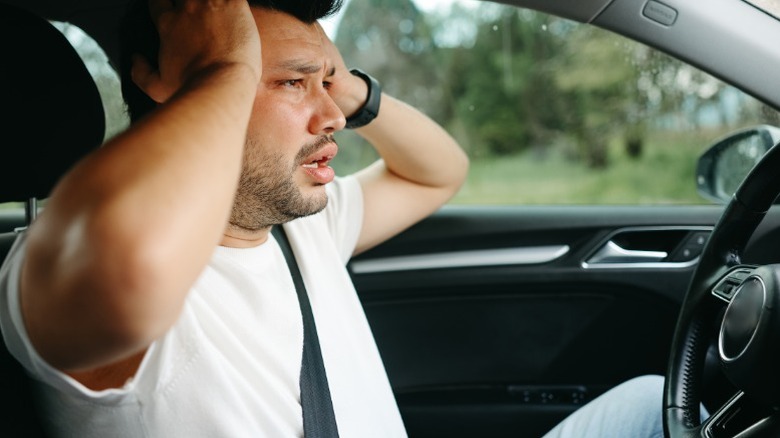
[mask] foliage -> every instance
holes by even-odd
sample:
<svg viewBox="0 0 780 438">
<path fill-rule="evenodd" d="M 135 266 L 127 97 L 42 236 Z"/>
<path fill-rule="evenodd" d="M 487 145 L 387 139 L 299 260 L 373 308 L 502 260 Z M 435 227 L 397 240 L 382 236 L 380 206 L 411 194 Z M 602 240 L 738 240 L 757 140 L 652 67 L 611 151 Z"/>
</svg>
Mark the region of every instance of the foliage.
<svg viewBox="0 0 780 438">
<path fill-rule="evenodd" d="M 672 58 L 598 28 L 531 11 L 487 3 L 468 8 L 456 5 L 444 13 L 426 15 L 418 10 L 411 0 L 372 0 L 365 2 L 350 2 L 335 39 L 348 63 L 367 67 L 386 82 L 387 90 L 418 107 L 446 126 L 460 126 L 463 142 L 474 156 L 503 155 L 553 141 L 565 126 L 579 148 L 576 155 L 594 167 L 607 165 L 602 159 L 607 144 L 615 137 L 642 140 L 647 117 L 684 117 L 694 126 L 698 123 L 696 113 L 706 105 L 718 105 L 726 86 Z M 473 36 L 459 39 L 440 36 L 472 28 Z M 448 90 L 448 96 L 437 95 L 438 90 Z M 383 10 L 381 15 L 369 15 L 376 10 Z"/>
<path fill-rule="evenodd" d="M 359 66 L 381 80 L 385 90 L 425 112 L 454 135 L 473 160 L 469 183 L 453 202 L 537 203 L 646 202 L 697 202 L 692 176 L 695 159 L 705 146 L 734 128 L 762 123 L 780 125 L 780 113 L 723 83 L 671 57 L 598 28 L 528 10 L 486 2 L 454 2 L 451 7 L 423 13 L 412 0 L 363 0 L 347 2 L 335 38 L 348 66 Z M 118 77 L 97 45 L 73 25 L 54 22 L 76 47 L 95 79 L 106 107 L 107 139 L 127 127 L 127 118 L 118 85 Z M 341 149 L 334 166 L 339 174 L 350 173 L 377 159 L 377 154 L 360 137 L 349 131 L 336 134 Z M 653 174 L 663 171 L 663 179 Z"/>
<path fill-rule="evenodd" d="M 382 80 L 386 91 L 422 109 L 454 135 L 472 159 L 471 179 L 453 202 L 599 202 L 644 202 L 651 194 L 657 202 L 701 202 L 692 179 L 696 157 L 714 139 L 739 126 L 777 121 L 777 113 L 725 84 L 669 56 L 599 28 L 528 10 L 485 2 L 455 3 L 448 9 L 424 13 L 410 0 L 372 0 L 349 3 L 337 32 L 336 42 L 349 65 L 360 65 Z M 336 137 L 342 147 L 336 168 L 340 174 L 356 170 L 377 156 L 353 133 L 341 133 Z M 649 188 L 648 181 L 658 180 L 659 168 L 664 170 L 663 182 Z M 515 189 L 526 184 L 534 188 L 529 191 Z M 566 183 L 568 192 L 555 188 Z M 705 132 L 713 137 L 703 138 L 697 132 Z M 669 144 L 660 139 L 679 138 Z"/>
</svg>

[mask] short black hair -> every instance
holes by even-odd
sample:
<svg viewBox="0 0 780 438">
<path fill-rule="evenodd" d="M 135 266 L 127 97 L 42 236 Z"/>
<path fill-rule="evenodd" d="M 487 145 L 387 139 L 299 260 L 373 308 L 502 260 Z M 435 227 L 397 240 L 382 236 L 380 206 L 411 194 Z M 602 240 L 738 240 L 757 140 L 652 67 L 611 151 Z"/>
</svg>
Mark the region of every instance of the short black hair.
<svg viewBox="0 0 780 438">
<path fill-rule="evenodd" d="M 154 108 L 157 104 L 143 92 L 133 81 L 130 74 L 133 55 L 138 54 L 144 57 L 153 67 L 157 67 L 157 63 L 160 43 L 159 35 L 149 13 L 148 0 L 131 0 L 128 6 L 120 26 L 120 52 L 119 65 L 122 93 L 131 122 L 135 122 Z M 311 24 L 320 19 L 328 17 L 338 12 L 342 5 L 342 0 L 248 0 L 250 6 L 264 8 L 289 14 L 307 24 Z"/>
</svg>

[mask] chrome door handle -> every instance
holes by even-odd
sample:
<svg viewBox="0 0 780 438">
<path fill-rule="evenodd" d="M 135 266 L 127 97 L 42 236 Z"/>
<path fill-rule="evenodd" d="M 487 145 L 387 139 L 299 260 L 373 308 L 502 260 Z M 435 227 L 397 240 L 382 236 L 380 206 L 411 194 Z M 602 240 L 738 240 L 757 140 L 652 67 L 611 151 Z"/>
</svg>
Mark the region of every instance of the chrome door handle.
<svg viewBox="0 0 780 438">
<path fill-rule="evenodd" d="M 628 250 L 621 247 L 613 241 L 609 241 L 586 262 L 589 264 L 628 263 L 637 263 L 660 262 L 668 256 L 668 252 L 662 251 Z"/>
</svg>

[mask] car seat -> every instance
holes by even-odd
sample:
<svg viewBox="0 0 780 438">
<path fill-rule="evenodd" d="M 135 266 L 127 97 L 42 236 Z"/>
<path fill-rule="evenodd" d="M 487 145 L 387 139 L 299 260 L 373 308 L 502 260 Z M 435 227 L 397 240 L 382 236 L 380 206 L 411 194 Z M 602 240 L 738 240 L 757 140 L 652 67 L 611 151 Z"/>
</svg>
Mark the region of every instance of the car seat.
<svg viewBox="0 0 780 438">
<path fill-rule="evenodd" d="M 0 230 L 0 260 L 4 260 L 7 253 L 20 231 L 34 220 L 38 211 L 38 201 L 46 198 L 59 179 L 77 161 L 102 143 L 105 130 L 105 119 L 102 102 L 96 85 L 82 60 L 63 34 L 47 20 L 27 10 L 0 2 L 0 52 L 4 63 L 0 70 L 0 105 L 5 106 L 0 119 L 0 155 L 3 166 L 0 170 L 0 203 L 21 202 L 27 206 L 18 230 Z M 0 408 L 0 437 L 42 437 L 47 435 L 41 423 L 31 380 L 24 368 L 7 352 L 4 341 L 0 346 Z M 0 300 L 0 307 L 9 304 Z"/>
</svg>

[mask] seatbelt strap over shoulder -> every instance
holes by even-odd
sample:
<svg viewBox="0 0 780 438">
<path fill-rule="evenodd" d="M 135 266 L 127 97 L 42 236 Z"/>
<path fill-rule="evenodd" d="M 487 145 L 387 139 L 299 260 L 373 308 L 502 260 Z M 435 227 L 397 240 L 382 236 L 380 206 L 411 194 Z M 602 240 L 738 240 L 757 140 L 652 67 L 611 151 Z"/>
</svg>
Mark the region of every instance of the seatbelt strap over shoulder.
<svg viewBox="0 0 780 438">
<path fill-rule="evenodd" d="M 300 380 L 304 433 L 304 438 L 335 438 L 339 436 L 320 347 L 315 323 L 310 303 L 300 271 L 284 229 L 280 225 L 272 227 L 272 232 L 281 248 L 288 265 L 295 286 L 302 315 L 304 337 Z"/>
</svg>

